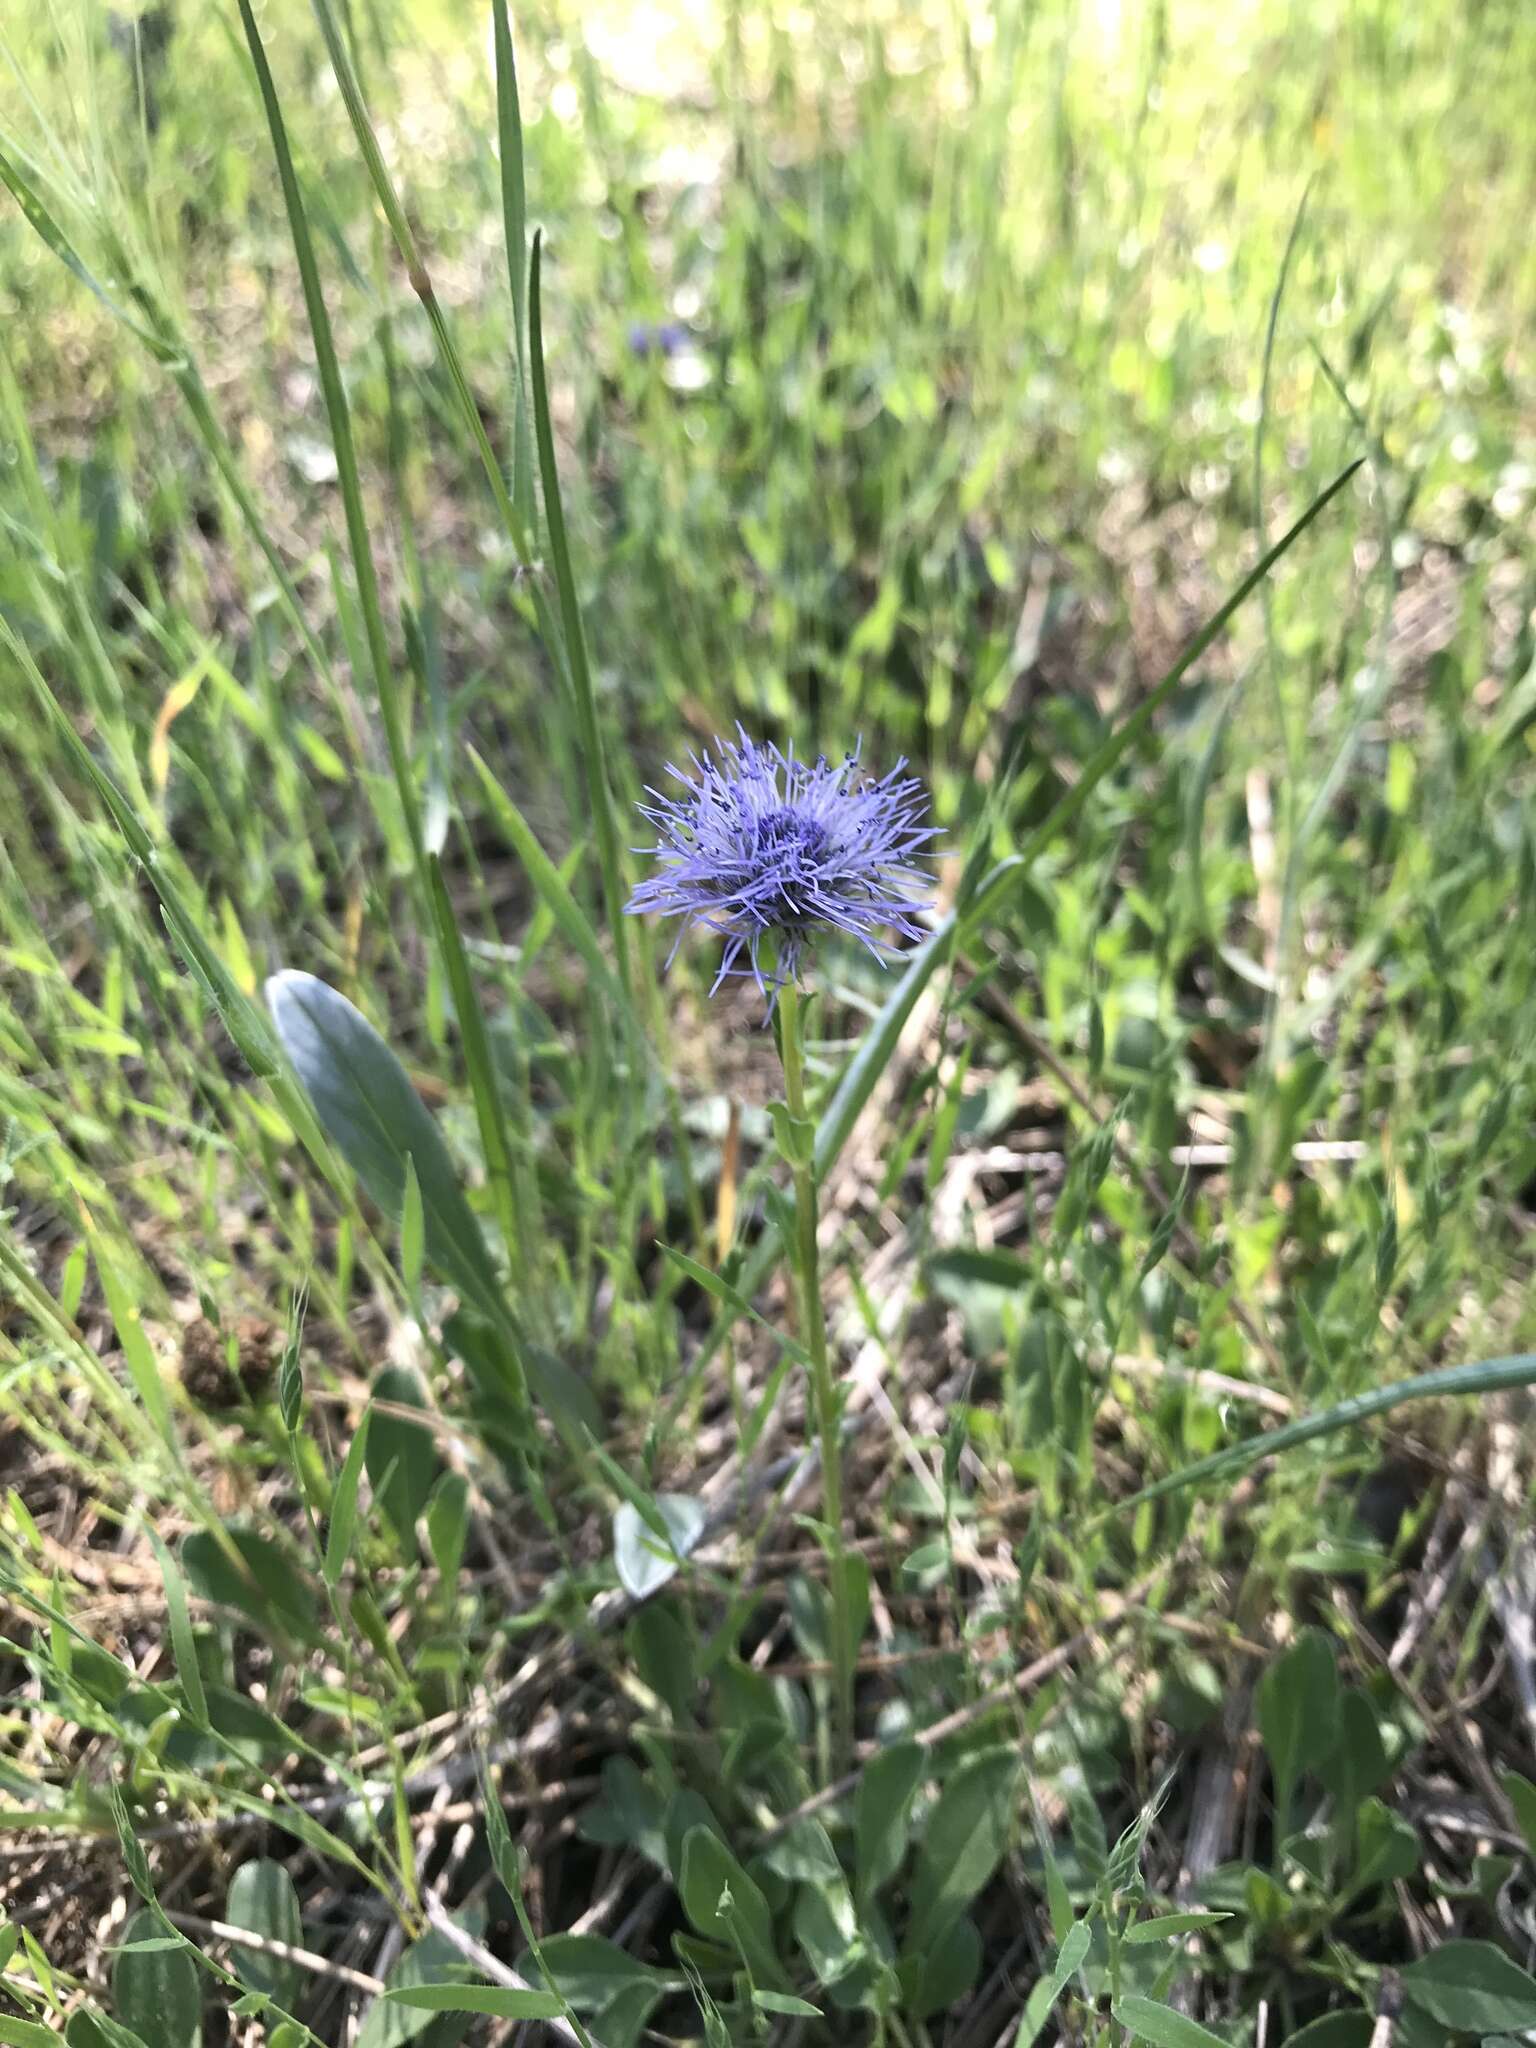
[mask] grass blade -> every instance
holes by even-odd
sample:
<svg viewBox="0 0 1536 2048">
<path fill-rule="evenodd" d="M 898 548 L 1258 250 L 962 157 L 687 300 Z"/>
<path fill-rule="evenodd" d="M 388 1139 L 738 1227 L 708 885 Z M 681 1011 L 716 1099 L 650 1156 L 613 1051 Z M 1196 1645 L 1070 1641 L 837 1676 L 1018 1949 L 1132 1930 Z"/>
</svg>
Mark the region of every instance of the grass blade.
<svg viewBox="0 0 1536 2048">
<path fill-rule="evenodd" d="M 175 350 L 161 336 L 140 325 L 116 300 L 88 267 L 42 201 L 36 189 L 17 163 L 4 150 L 0 150 L 0 182 L 8 188 L 28 223 L 57 258 L 137 340 L 164 364 L 175 364 Z"/>
<path fill-rule="evenodd" d="M 525 1205 L 521 1204 L 502 1098 L 493 1066 L 484 1018 L 439 860 L 435 854 L 429 856 L 429 872 L 440 955 L 447 969 L 480 1136 L 488 1184 L 512 1269 L 527 1283 L 531 1242 Z"/>
<path fill-rule="evenodd" d="M 1228 1478 L 1267 1458 L 1349 1428 L 1416 1401 L 1505 1392 L 1536 1384 L 1536 1354 L 1518 1354 L 1473 1364 L 1440 1369 L 1368 1391 L 1319 1412 L 1211 1454 L 1157 1480 L 1105 1511 L 1120 1517 L 1136 1507 L 1211 1480 Z"/>
<path fill-rule="evenodd" d="M 364 1469 L 372 1411 L 371 1407 L 364 1410 L 346 1455 L 333 1495 L 323 1566 L 323 1576 L 328 1587 L 334 1591 L 345 1569 L 351 1551 L 361 1476 Z"/>
<path fill-rule="evenodd" d="M 209 1729 L 208 1705 L 191 1625 L 185 1582 L 177 1561 L 153 1527 L 146 1526 L 146 1533 L 160 1568 L 165 1588 L 169 1621 L 177 1674 L 186 1698 L 187 1707 L 195 1725 L 204 1732 Z"/>
<path fill-rule="evenodd" d="M 567 538 L 553 438 L 544 357 L 541 314 L 541 236 L 535 235 L 530 269 L 529 328 L 534 418 L 549 544 L 557 586 L 566 657 L 597 843 L 605 912 L 622 987 L 630 989 L 629 956 L 616 815 L 609 784 Z"/>
<path fill-rule="evenodd" d="M 499 161 L 503 211 L 504 243 L 514 310 L 514 347 L 515 385 L 513 494 L 518 516 L 531 535 L 535 519 L 532 440 L 528 415 L 527 374 L 527 336 L 528 332 L 526 194 L 522 126 L 514 53 L 506 0 L 492 0 L 495 62 Z"/>
<path fill-rule="evenodd" d="M 465 370 L 464 364 L 416 239 L 383 158 L 357 74 L 328 0 L 311 0 L 327 52 L 367 170 L 406 270 L 410 285 L 424 308 L 460 411 L 477 450 L 505 526 L 520 561 L 526 565 L 530 557 L 530 523 L 521 516 L 509 494 Z"/>
<path fill-rule="evenodd" d="M 430 904 L 421 819 L 403 714 L 383 620 L 380 593 L 363 499 L 350 416 L 309 226 L 277 93 L 250 0 L 237 0 L 277 163 L 331 433 L 358 596 L 395 785 L 423 902 Z"/>
<path fill-rule="evenodd" d="M 629 1001 L 603 951 L 596 932 L 530 826 L 477 751 L 471 746 L 467 754 L 479 777 L 495 821 L 511 845 L 535 891 L 549 911 L 562 935 L 583 960 L 597 985 L 623 1015 L 630 1015 Z"/>
</svg>

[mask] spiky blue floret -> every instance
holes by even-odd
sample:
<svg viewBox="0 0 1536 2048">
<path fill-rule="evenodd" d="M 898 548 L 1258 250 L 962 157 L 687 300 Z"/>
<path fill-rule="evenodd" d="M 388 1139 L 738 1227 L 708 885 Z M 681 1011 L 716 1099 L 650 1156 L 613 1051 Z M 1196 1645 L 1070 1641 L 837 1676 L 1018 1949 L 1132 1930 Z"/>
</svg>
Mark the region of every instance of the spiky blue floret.
<svg viewBox="0 0 1536 2048">
<path fill-rule="evenodd" d="M 626 909 L 682 918 L 677 941 L 696 923 L 722 935 L 726 943 L 711 994 L 728 976 L 752 974 L 771 1007 L 778 989 L 798 973 L 805 947 L 823 932 L 836 931 L 857 939 L 880 958 L 885 934 L 922 938 L 917 918 L 930 900 L 929 877 L 919 865 L 936 830 L 922 823 L 928 804 L 920 783 L 903 775 L 904 761 L 878 781 L 861 775 L 858 748 L 835 766 L 822 757 L 812 765 L 755 743 L 739 727 L 737 741 L 716 740 L 713 754 L 690 755 L 692 775 L 669 765 L 668 772 L 683 786 L 680 796 L 649 790 L 655 801 L 640 808 L 661 835 L 652 850 L 659 870 L 635 888 Z M 775 940 L 773 961 L 765 964 L 763 944 Z"/>
</svg>

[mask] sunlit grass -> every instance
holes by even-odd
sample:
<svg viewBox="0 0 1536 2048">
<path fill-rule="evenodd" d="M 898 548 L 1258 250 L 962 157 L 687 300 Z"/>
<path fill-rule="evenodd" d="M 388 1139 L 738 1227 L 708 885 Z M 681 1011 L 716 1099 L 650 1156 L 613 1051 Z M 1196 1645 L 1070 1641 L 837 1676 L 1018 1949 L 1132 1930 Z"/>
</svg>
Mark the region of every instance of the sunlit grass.
<svg viewBox="0 0 1536 2048">
<path fill-rule="evenodd" d="M 1409 1969 L 1412 2048 L 1536 2026 L 1536 1994 L 1502 1908 L 1536 1818 L 1522 1766 L 1517 1571 L 1528 1460 L 1518 1412 L 1396 1393 L 1512 1395 L 1529 1377 L 1533 725 L 1530 24 L 1516 6 L 1393 8 L 629 8 L 513 14 L 524 143 L 493 10 L 415 0 L 113 15 L 70 0 L 0 30 L 0 461 L 0 1424 L 4 1831 L 5 2039 L 74 2012 L 69 2040 L 191 2038 L 200 2002 L 240 1995 L 167 1947 L 108 1954 L 134 1899 L 268 1998 L 267 2040 L 383 2040 L 464 2038 L 469 2016 L 371 2004 L 380 1981 L 475 1982 L 509 2019 L 559 2009 L 602 2041 L 775 2036 L 911 2043 L 1076 2040 L 1284 2040 L 1324 2014 L 1367 2039 L 1386 1969 Z M 716 961 L 624 918 L 645 785 L 737 720 L 762 739 L 913 764 L 943 829 L 932 940 L 885 971 L 853 947 L 822 950 L 788 1117 L 762 1011 L 704 997 Z M 818 1273 L 845 1423 L 842 1531 L 819 1531 L 805 1387 L 806 1272 Z M 350 1106 L 262 988 L 279 969 L 315 977 L 352 1060 Z M 1436 1943 L 1451 1970 L 1495 2001 L 1459 2030 L 1434 1985 Z M 1223 1742 L 1245 1759 L 1241 1810 L 1210 1831 Z M 230 1948 L 227 1921 L 310 1959 Z"/>
</svg>

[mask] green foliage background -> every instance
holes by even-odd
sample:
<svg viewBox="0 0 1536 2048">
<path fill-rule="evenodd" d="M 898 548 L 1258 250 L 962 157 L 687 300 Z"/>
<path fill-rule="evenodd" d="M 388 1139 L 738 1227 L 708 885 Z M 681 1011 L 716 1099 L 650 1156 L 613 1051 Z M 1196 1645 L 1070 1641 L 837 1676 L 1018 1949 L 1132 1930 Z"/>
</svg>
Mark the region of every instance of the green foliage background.
<svg viewBox="0 0 1536 2048">
<path fill-rule="evenodd" d="M 250 15 L 272 68 L 265 110 L 238 8 L 37 1 L 0 30 L 0 1418 L 4 1858 L 0 2040 L 116 2040 L 244 1998 L 240 2038 L 406 2040 L 450 2041 L 489 2020 L 373 2001 L 379 1978 L 418 1991 L 524 1957 L 502 2018 L 572 2011 L 603 2041 L 666 2039 L 1114 2040 L 1362 2043 L 1401 1972 L 1408 2048 L 1532 2027 L 1527 1546 L 1533 923 L 1533 19 L 1521 4 L 913 5 L 531 8 L 515 14 L 525 195 L 485 8 L 436 0 L 269 1 Z M 877 1761 L 835 1799 L 822 1558 L 784 1462 L 806 1434 L 778 1255 L 773 1046 L 752 1003 L 704 1000 L 712 960 L 614 917 L 644 785 L 734 721 L 785 743 L 915 763 L 946 835 L 940 906 L 960 913 L 903 1030 L 899 972 L 829 951 L 812 1028 L 829 1310 L 853 1425 L 851 1526 L 871 1579 L 859 1726 Z M 259 991 L 283 967 L 319 976 L 361 1009 L 427 1096 L 439 1159 L 385 1053 L 359 1053 L 393 1149 L 369 1166 L 283 1064 Z M 1104 749 L 1271 544 L 1359 457 L 1363 464 L 1120 753 Z M 335 343 L 329 390 L 273 153 L 277 109 Z M 1482 1405 L 1394 1406 L 1398 1382 L 1495 1357 Z M 529 335 L 521 210 L 541 238 L 542 358 Z M 477 1817 L 456 1853 L 429 1805 L 444 1783 Z M 560 1729 L 547 1768 L 513 1747 L 546 1714 Z M 228 1921 L 323 1964 L 228 1945 Z M 559 470 L 567 566 L 535 430 Z"/>
</svg>

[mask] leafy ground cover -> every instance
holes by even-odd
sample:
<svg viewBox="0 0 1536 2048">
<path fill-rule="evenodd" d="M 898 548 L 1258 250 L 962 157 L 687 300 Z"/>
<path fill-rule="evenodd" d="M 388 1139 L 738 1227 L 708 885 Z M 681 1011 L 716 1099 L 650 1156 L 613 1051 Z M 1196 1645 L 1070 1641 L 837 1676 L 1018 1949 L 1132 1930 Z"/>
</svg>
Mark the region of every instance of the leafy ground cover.
<svg viewBox="0 0 1536 2048">
<path fill-rule="evenodd" d="M 892 6 L 538 9 L 420 0 L 126 7 L 56 0 L 0 25 L 0 730 L 7 798 L 0 844 L 0 2043 L 386 2043 L 508 2040 L 527 2023 L 610 2048 L 646 2041 L 1458 2048 L 1535 2029 L 1536 1677 L 1530 1525 L 1533 842 L 1532 24 L 1521 6 Z M 777 1036 L 751 983 L 708 994 L 719 950 L 628 917 L 647 785 L 737 723 L 759 740 L 917 773 L 941 829 L 928 938 L 883 969 L 856 945 L 822 944 Z M 822 1327 L 839 1408 L 840 1513 L 829 1526 L 815 1366 Z"/>
</svg>

